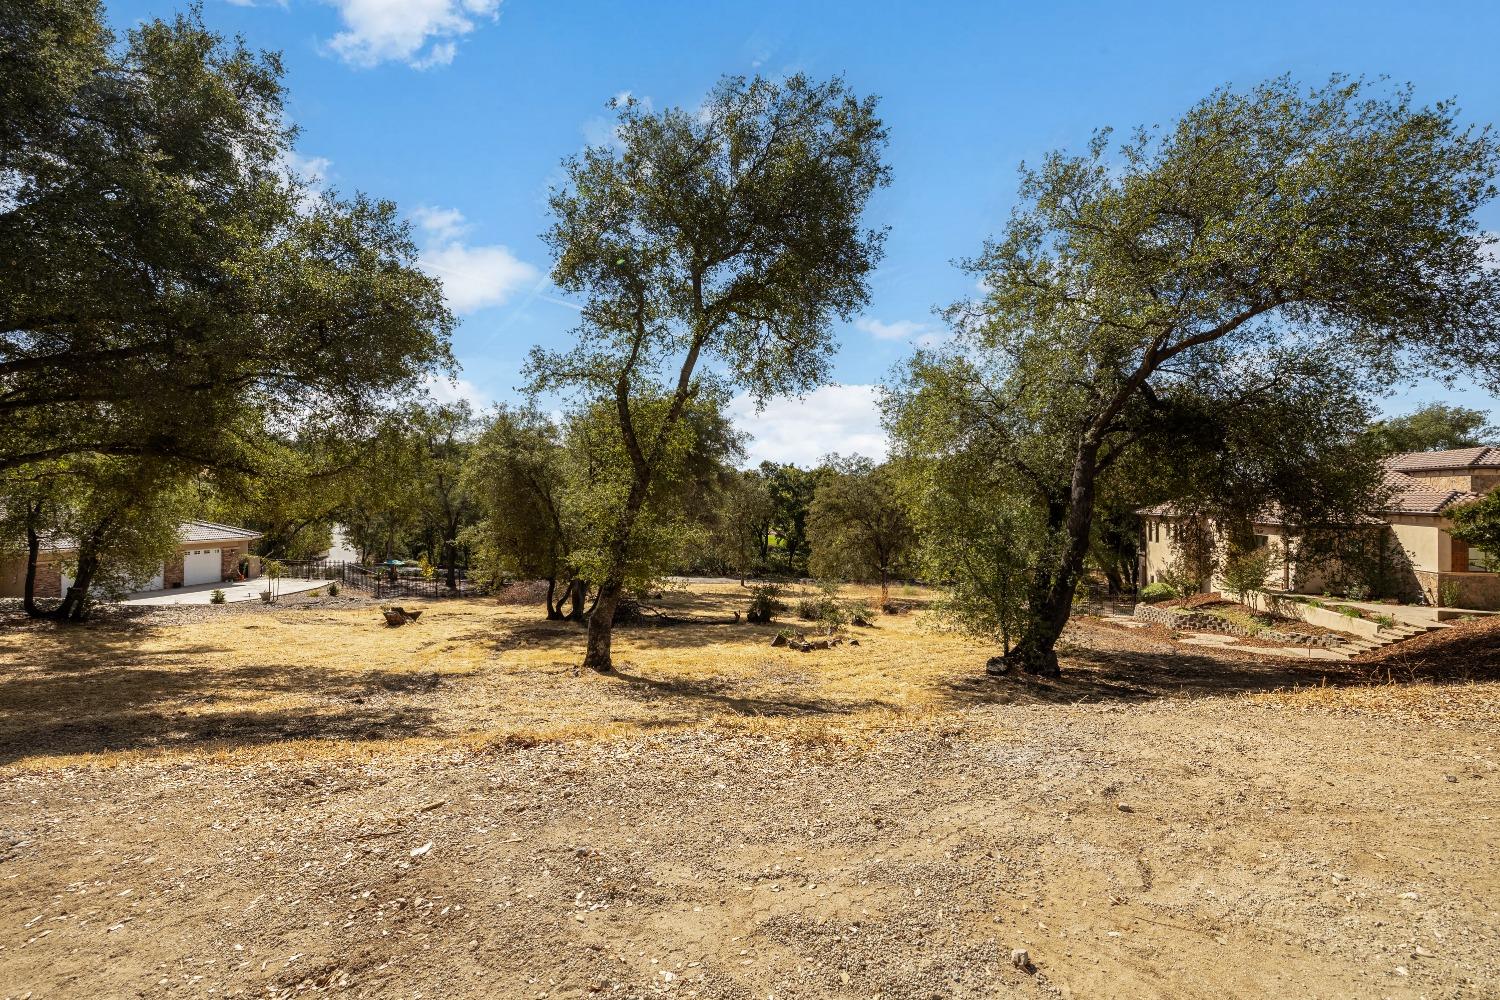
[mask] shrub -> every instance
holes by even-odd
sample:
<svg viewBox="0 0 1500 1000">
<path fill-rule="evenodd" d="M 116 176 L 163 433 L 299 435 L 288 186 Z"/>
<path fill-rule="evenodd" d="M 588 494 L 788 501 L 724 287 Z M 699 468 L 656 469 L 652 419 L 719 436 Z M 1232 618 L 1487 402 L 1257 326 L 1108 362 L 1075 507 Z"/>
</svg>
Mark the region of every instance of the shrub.
<svg viewBox="0 0 1500 1000">
<path fill-rule="evenodd" d="M 848 621 L 839 600 L 825 596 L 817 598 L 802 598 L 797 605 L 797 616 L 803 620 L 816 622 L 830 629 L 843 625 Z"/>
<path fill-rule="evenodd" d="M 1262 592 L 1273 561 L 1273 550 L 1267 545 L 1236 552 L 1226 559 L 1221 571 L 1225 589 L 1242 601 L 1248 594 Z"/>
<path fill-rule="evenodd" d="M 1368 599 L 1371 593 L 1370 587 L 1364 584 L 1356 583 L 1347 586 L 1344 591 L 1345 598 L 1349 600 L 1364 601 Z"/>
<path fill-rule="evenodd" d="M 1347 617 L 1358 619 L 1363 617 L 1359 609 L 1346 605 L 1338 606 L 1339 613 Z"/>
<path fill-rule="evenodd" d="M 777 614 L 786 611 L 786 605 L 780 600 L 781 588 L 773 583 L 754 586 L 751 591 L 750 604 L 747 619 L 752 623 L 767 623 L 772 621 Z"/>
<path fill-rule="evenodd" d="M 339 595 L 339 585 L 335 580 L 334 582 L 330 582 L 326 590 L 328 596 L 335 597 Z"/>
<path fill-rule="evenodd" d="M 259 596 L 263 603 L 270 604 L 272 597 L 272 591 L 268 589 L 259 592 Z"/>
<path fill-rule="evenodd" d="M 1179 597 L 1178 591 L 1168 583 L 1158 581 L 1148 584 L 1140 590 L 1138 596 L 1140 601 L 1147 603 L 1155 603 Z"/>
<path fill-rule="evenodd" d="M 1393 616 L 1385 614 L 1376 614 L 1373 619 L 1383 628 L 1394 628 L 1396 624 L 1396 620 Z"/>
<path fill-rule="evenodd" d="M 210 604 L 225 604 L 227 599 L 225 592 L 221 589 L 216 589 L 211 592 L 210 599 Z"/>
</svg>

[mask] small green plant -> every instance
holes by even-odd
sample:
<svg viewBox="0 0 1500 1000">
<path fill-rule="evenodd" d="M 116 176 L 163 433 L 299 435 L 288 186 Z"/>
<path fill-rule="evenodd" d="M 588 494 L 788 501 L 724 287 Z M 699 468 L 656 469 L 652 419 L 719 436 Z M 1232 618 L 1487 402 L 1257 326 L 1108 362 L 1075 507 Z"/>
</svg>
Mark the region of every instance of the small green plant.
<svg viewBox="0 0 1500 1000">
<path fill-rule="evenodd" d="M 1343 616 L 1355 619 L 1361 619 L 1363 616 L 1359 609 L 1346 605 L 1340 605 L 1336 610 Z"/>
<path fill-rule="evenodd" d="M 1377 614 L 1372 617 L 1379 624 L 1381 628 L 1394 628 L 1396 624 L 1396 620 L 1393 616 L 1386 614 Z"/>
<path fill-rule="evenodd" d="M 1447 581 L 1440 584 L 1438 589 L 1439 597 L 1438 603 L 1440 607 L 1458 607 L 1461 593 L 1459 584 L 1455 581 Z"/>
<path fill-rule="evenodd" d="M 329 583 L 326 589 L 327 596 L 336 597 L 339 593 L 339 586 L 336 580 Z"/>
<path fill-rule="evenodd" d="M 781 588 L 774 584 L 765 584 L 752 587 L 747 620 L 752 623 L 770 623 L 776 615 L 786 610 L 786 605 L 780 600 Z"/>
<path fill-rule="evenodd" d="M 1179 594 L 1176 588 L 1165 582 L 1158 581 L 1148 584 L 1140 590 L 1138 596 L 1140 601 L 1147 603 L 1154 603 L 1177 598 Z"/>
<path fill-rule="evenodd" d="M 221 589 L 216 589 L 211 592 L 210 599 L 210 603 L 217 605 L 226 603 L 227 598 L 225 592 Z"/>
</svg>

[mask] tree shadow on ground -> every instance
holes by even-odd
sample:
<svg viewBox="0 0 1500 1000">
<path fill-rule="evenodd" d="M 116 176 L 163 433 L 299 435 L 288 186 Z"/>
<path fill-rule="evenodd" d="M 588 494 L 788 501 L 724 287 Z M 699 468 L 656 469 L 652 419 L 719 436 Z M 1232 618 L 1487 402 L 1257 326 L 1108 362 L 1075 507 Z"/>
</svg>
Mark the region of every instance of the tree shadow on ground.
<svg viewBox="0 0 1500 1000">
<path fill-rule="evenodd" d="M 721 678 L 689 679 L 678 678 L 662 679 L 646 677 L 618 667 L 611 676 L 622 683 L 633 696 L 648 702 L 659 700 L 682 700 L 744 716 L 779 717 L 804 717 L 842 715 L 884 707 L 884 703 L 873 700 L 852 701 L 812 697 L 792 697 L 782 698 L 734 694 L 735 682 Z"/>
<path fill-rule="evenodd" d="M 0 673 L 0 765 L 36 756 L 166 748 L 233 748 L 311 739 L 358 741 L 427 735 L 439 732 L 437 705 L 412 703 L 440 690 L 442 678 L 433 672 L 331 671 L 321 667 L 270 663 L 251 667 L 194 669 L 194 660 L 223 650 L 214 646 L 186 645 L 150 652 L 150 665 L 130 665 L 131 651 L 106 642 L 61 662 Z M 303 704 L 264 708 L 288 697 L 304 699 Z"/>
<path fill-rule="evenodd" d="M 1319 685 L 1346 687 L 1435 680 L 1439 678 L 1409 671 L 1403 674 L 1376 665 L 1342 660 L 1303 660 L 1230 650 L 1191 651 L 1168 640 L 1110 626 L 1075 621 L 1058 648 L 1063 675 L 1056 680 L 1016 674 L 997 678 L 983 675 L 983 665 L 976 662 L 974 674 L 946 684 L 942 701 L 951 707 L 966 707 L 974 704 L 1140 702 L 1168 698 L 1196 698 L 1271 691 Z M 1111 641 L 1133 648 L 1108 648 Z M 1465 675 L 1464 680 L 1484 679 Z"/>
</svg>

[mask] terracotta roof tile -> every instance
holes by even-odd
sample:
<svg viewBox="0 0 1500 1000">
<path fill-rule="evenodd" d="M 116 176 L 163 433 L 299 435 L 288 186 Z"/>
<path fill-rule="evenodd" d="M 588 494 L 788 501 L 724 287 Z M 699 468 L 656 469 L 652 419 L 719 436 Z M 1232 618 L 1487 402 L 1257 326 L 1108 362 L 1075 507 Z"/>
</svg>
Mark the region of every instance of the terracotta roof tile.
<svg viewBox="0 0 1500 1000">
<path fill-rule="evenodd" d="M 1500 468 L 1500 448 L 1485 446 L 1471 448 L 1440 451 L 1402 453 L 1386 459 L 1386 467 L 1400 471 L 1423 471 L 1456 470 L 1475 468 Z"/>
</svg>

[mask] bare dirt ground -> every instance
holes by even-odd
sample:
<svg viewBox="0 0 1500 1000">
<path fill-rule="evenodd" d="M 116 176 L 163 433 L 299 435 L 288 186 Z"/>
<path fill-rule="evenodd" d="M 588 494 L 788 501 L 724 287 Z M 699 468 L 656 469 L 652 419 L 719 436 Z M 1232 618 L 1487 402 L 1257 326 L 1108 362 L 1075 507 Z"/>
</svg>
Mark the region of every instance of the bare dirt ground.
<svg viewBox="0 0 1500 1000">
<path fill-rule="evenodd" d="M 1447 656 L 1435 639 L 1400 660 L 1329 666 L 1181 648 L 1167 638 L 1081 620 L 1072 627 L 1061 682 L 984 679 L 985 650 L 923 627 L 921 615 L 882 617 L 854 645 L 806 654 L 768 646 L 775 625 L 632 627 L 617 633 L 617 677 L 580 673 L 578 628 L 539 621 L 536 607 L 491 601 L 429 603 L 419 624 L 391 631 L 363 601 L 310 602 L 278 608 L 108 617 L 96 625 L 59 629 L 0 613 L 0 995 L 15 997 L 218 996 L 503 997 L 924 998 L 1020 996 L 1133 997 L 1500 997 L 1500 630 L 1468 627 Z M 737 585 L 695 585 L 666 600 L 684 613 L 718 614 L 744 603 Z M 1012 967 L 1015 948 L 1027 949 L 1033 968 Z"/>
</svg>

